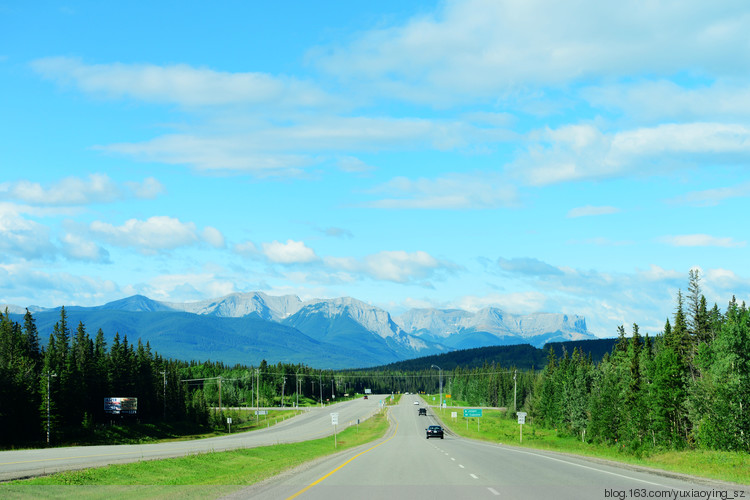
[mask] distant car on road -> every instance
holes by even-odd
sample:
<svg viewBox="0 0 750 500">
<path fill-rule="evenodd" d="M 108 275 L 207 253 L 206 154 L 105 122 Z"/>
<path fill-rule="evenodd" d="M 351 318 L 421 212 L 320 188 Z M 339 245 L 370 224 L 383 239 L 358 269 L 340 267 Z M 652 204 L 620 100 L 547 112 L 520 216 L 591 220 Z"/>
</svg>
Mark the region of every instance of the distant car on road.
<svg viewBox="0 0 750 500">
<path fill-rule="evenodd" d="M 418 412 L 418 416 L 425 415 L 425 416 L 427 415 L 427 411 L 426 408 L 419 408 Z"/>
<path fill-rule="evenodd" d="M 364 395 L 364 398 L 365 400 L 369 398 L 368 397 L 367 395 Z"/>
<path fill-rule="evenodd" d="M 414 401 L 413 404 L 415 405 L 419 405 L 419 401 Z"/>
<path fill-rule="evenodd" d="M 430 425 L 426 430 L 426 439 L 428 439 L 432 437 L 438 437 L 442 439 L 444 438 L 444 435 L 443 430 L 441 426 L 434 425 Z"/>
</svg>

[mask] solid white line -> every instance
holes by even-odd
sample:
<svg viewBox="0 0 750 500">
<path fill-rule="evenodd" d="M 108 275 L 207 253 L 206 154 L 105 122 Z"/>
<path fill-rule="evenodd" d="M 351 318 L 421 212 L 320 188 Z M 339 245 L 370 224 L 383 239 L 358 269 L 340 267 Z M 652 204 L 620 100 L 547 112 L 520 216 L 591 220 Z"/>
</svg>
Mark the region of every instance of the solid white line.
<svg viewBox="0 0 750 500">
<path fill-rule="evenodd" d="M 474 474 L 470 474 L 470 476 L 474 479 L 478 479 L 478 477 Z"/>
<path fill-rule="evenodd" d="M 631 480 L 662 487 L 668 489 L 675 489 L 675 488 L 658 483 L 652 482 L 626 475 L 608 471 L 597 468 L 575 463 L 565 460 L 527 451 L 518 450 L 510 447 L 503 447 L 481 443 L 472 443 L 481 446 L 491 447 L 496 449 L 500 449 L 517 453 L 530 455 L 554 461 L 559 462 L 578 467 Z M 582 455 L 581 459 L 585 459 L 586 457 Z"/>
<path fill-rule="evenodd" d="M 492 487 L 488 487 L 488 490 L 494 495 L 498 496 L 500 495 L 498 491 L 497 491 L 493 488 Z"/>
</svg>

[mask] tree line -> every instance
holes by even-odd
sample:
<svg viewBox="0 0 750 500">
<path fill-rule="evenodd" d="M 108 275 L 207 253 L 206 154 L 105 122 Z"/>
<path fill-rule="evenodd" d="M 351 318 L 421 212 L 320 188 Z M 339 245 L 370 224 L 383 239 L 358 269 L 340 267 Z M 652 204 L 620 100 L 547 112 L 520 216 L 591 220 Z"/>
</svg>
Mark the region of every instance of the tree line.
<svg viewBox="0 0 750 500">
<path fill-rule="evenodd" d="M 750 312 L 744 302 L 739 304 L 734 296 L 723 313 L 716 304 L 709 310 L 700 288 L 700 276 L 698 270 L 690 270 L 687 297 L 678 292 L 675 311 L 671 321 L 667 318 L 663 331 L 653 338 L 641 335 L 638 324 L 633 324 L 631 336 L 627 339 L 624 326 L 618 328 L 619 339 L 612 352 L 596 365 L 577 350 L 558 357 L 551 351 L 547 365 L 540 375 L 527 405 L 530 415 L 546 426 L 557 429 L 561 433 L 579 436 L 583 440 L 613 444 L 636 453 L 657 449 L 702 448 L 750 452 Z"/>
<path fill-rule="evenodd" d="M 335 401 L 346 394 L 416 392 L 438 393 L 442 376 L 443 394 L 471 406 L 506 407 L 509 412 L 524 409 L 532 421 L 586 441 L 608 443 L 638 454 L 653 449 L 707 448 L 750 451 L 750 310 L 733 298 L 723 313 L 716 304 L 710 310 L 701 291 L 698 271 L 690 270 L 687 297 L 678 292 L 674 314 L 657 336 L 642 335 L 635 322 L 628 338 L 624 326 L 618 327 L 618 339 L 611 351 L 596 362 L 576 347 L 571 353 L 550 348 L 543 370 L 506 368 L 493 361 L 469 368 L 458 365 L 445 370 L 422 363 L 422 369 L 409 370 L 391 365 L 379 369 L 338 371 L 316 369 L 300 364 L 262 362 L 257 366 L 165 359 L 139 340 L 135 344 L 117 334 L 108 346 L 101 328 L 92 339 L 82 322 L 71 332 L 64 306 L 45 346 L 41 345 L 33 316 L 27 311 L 21 322 L 13 322 L 7 310 L 0 317 L 0 447 L 44 444 L 49 421 L 51 443 L 69 442 L 92 428 L 121 419 L 104 413 L 104 397 L 138 397 L 137 420 L 148 422 L 182 422 L 205 427 L 222 423 L 216 407 L 317 405 Z"/>
</svg>

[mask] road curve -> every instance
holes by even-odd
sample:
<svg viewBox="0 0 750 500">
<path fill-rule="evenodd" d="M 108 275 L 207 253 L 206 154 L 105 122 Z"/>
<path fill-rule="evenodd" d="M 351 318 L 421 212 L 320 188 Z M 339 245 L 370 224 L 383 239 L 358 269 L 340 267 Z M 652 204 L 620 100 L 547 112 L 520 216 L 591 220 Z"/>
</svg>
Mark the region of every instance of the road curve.
<svg viewBox="0 0 750 500">
<path fill-rule="evenodd" d="M 184 456 L 192 454 L 262 446 L 310 440 L 332 435 L 334 430 L 331 421 L 330 412 L 339 413 L 339 430 L 360 420 L 368 418 L 379 409 L 379 403 L 385 396 L 372 395 L 368 400 L 358 399 L 334 404 L 323 408 L 317 407 L 265 429 L 197 440 L 153 444 L 68 447 L 43 449 L 0 451 L 0 481 L 37 476 L 61 471 L 103 466 L 110 464 Z"/>
<path fill-rule="evenodd" d="M 389 435 L 378 441 L 299 468 L 268 481 L 235 492 L 226 498 L 301 499 L 420 499 L 493 498 L 535 500 L 669 498 L 737 498 L 735 491 L 743 492 L 745 498 L 750 498 L 750 491 L 724 484 L 709 485 L 601 463 L 564 455 L 479 442 L 447 434 L 444 439 L 425 439 L 425 428 L 436 421 L 429 408 L 427 417 L 418 415 L 417 396 L 403 396 L 400 405 L 389 410 L 394 424 Z"/>
</svg>

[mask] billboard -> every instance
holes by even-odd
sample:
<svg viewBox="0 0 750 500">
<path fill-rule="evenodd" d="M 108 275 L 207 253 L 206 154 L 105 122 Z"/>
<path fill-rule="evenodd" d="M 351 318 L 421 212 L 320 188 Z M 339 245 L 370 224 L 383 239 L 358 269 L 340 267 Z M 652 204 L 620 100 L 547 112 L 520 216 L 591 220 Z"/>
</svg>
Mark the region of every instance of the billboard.
<svg viewBox="0 0 750 500">
<path fill-rule="evenodd" d="M 104 398 L 104 412 L 110 414 L 121 414 L 125 415 L 127 414 L 132 415 L 137 413 L 137 398 L 119 397 L 111 397 L 109 398 Z"/>
</svg>

